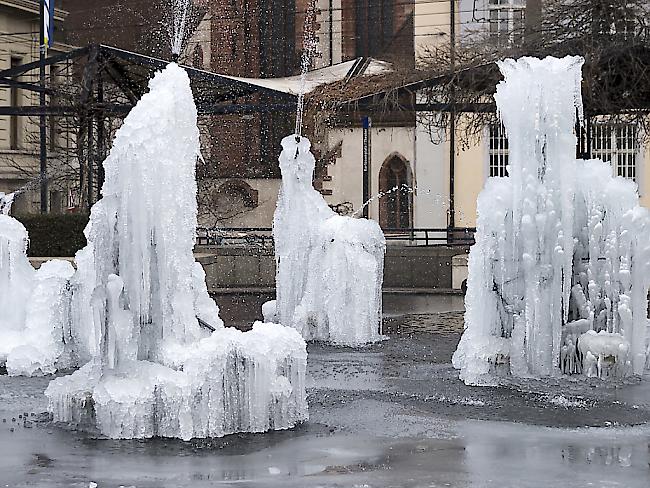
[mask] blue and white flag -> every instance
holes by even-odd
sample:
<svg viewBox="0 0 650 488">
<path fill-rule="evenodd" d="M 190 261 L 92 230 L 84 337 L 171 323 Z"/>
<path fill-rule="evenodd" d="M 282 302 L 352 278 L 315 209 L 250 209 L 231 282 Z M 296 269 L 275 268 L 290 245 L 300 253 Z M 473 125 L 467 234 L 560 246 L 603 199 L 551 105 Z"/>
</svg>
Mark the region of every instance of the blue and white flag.
<svg viewBox="0 0 650 488">
<path fill-rule="evenodd" d="M 54 0 L 42 0 L 44 4 L 43 15 L 44 38 L 43 40 L 45 45 L 49 47 L 52 45 L 54 36 Z"/>
</svg>

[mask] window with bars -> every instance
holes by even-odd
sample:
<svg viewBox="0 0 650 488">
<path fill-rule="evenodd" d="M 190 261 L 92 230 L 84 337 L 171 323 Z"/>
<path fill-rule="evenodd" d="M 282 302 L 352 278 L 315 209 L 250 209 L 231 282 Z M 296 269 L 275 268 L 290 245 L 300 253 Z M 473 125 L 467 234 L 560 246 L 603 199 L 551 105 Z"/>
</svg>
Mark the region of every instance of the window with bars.
<svg viewBox="0 0 650 488">
<path fill-rule="evenodd" d="M 506 135 L 504 126 L 500 123 L 498 123 L 489 125 L 489 146 L 488 150 L 489 158 L 489 177 L 503 177 L 508 176 L 508 140 Z"/>
<path fill-rule="evenodd" d="M 631 179 L 637 181 L 637 155 L 639 147 L 638 134 L 637 127 L 633 124 L 615 124 L 599 123 L 593 125 L 591 129 L 591 142 L 592 146 L 591 151 L 593 157 L 611 163 L 616 175 Z"/>
<path fill-rule="evenodd" d="M 490 36 L 500 45 L 516 44 L 523 39 L 524 29 L 524 12 L 525 6 L 521 5 L 522 2 L 518 0 L 489 0 L 488 8 Z"/>
</svg>

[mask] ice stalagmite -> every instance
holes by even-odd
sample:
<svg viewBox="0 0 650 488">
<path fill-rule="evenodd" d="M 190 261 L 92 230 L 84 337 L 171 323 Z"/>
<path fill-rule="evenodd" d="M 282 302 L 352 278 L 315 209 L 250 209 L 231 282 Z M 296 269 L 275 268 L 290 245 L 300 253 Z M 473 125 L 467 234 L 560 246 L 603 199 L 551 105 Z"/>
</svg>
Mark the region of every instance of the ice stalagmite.
<svg viewBox="0 0 650 488">
<path fill-rule="evenodd" d="M 600 161 L 576 161 L 574 128 L 581 113 L 581 57 L 508 60 L 498 63 L 505 80 L 498 85 L 495 99 L 509 139 L 509 178 L 490 178 L 479 198 L 476 243 L 470 251 L 465 323 L 466 329 L 452 361 L 467 384 L 493 384 L 498 373 L 537 377 L 565 374 L 583 374 L 604 377 L 643 373 L 648 357 L 647 293 L 650 282 L 650 221 L 647 210 L 640 208 L 634 182 L 612 177 L 612 167 Z"/>
<path fill-rule="evenodd" d="M 289 428 L 308 417 L 305 395 L 306 343 L 295 330 L 274 324 L 256 323 L 250 333 L 223 327 L 218 308 L 207 292 L 204 272 L 193 256 L 197 209 L 196 198 L 195 163 L 200 151 L 197 115 L 187 73 L 173 63 L 151 80 L 150 89 L 131 112 L 117 134 L 110 155 L 104 163 L 106 178 L 102 191 L 102 199 L 93 206 L 86 234 L 89 246 L 77 254 L 78 270 L 72 282 L 74 292 L 71 303 L 74 334 L 92 360 L 74 374 L 52 381 L 46 392 L 55 421 L 68 423 L 115 438 L 177 437 L 184 439 L 221 436 L 236 432 L 254 432 Z M 96 336 L 100 340 L 94 353 Z"/>
<path fill-rule="evenodd" d="M 29 376 L 50 374 L 76 365 L 74 354 L 66 337 L 69 333 L 69 302 L 70 296 L 69 281 L 75 270 L 67 261 L 55 260 L 44 263 L 36 272 L 27 258 L 28 235 L 25 228 L 19 221 L 7 215 L 0 214 L 0 311 L 0 364 L 6 366 L 8 374 Z"/>
<path fill-rule="evenodd" d="M 0 317 L 0 363 L 4 364 L 9 354 L 15 347 L 24 343 L 22 338 L 25 326 L 26 304 L 30 297 L 35 277 L 35 271 L 29 262 L 27 255 L 28 236 L 25 227 L 18 221 L 7 215 L 0 214 L 0 308 L 1 312 Z"/>
<path fill-rule="evenodd" d="M 293 135 L 282 140 L 282 152 L 279 159 L 282 176 L 282 186 L 274 219 L 273 231 L 277 266 L 275 311 L 270 310 L 271 302 L 265 306 L 265 316 L 277 316 L 279 323 L 297 328 L 306 340 L 321 340 L 343 345 L 355 346 L 380 340 L 382 300 L 381 295 L 385 241 L 383 233 L 375 221 L 338 216 L 329 207 L 312 185 L 315 163 L 308 139 Z"/>
</svg>

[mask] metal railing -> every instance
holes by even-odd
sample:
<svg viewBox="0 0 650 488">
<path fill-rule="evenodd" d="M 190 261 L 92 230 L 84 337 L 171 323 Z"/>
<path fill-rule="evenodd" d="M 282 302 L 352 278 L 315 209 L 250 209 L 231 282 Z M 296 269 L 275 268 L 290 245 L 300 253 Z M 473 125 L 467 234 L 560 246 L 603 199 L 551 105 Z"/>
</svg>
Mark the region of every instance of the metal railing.
<svg viewBox="0 0 650 488">
<path fill-rule="evenodd" d="M 383 229 L 388 244 L 392 242 L 396 243 L 400 242 L 412 245 L 427 246 L 440 246 L 457 245 L 470 246 L 474 244 L 474 240 L 475 228 L 408 228 L 406 229 L 390 228 Z"/>
<path fill-rule="evenodd" d="M 475 228 L 389 228 L 383 229 L 388 244 L 403 244 L 415 246 L 470 246 L 474 244 L 474 238 Z M 248 246 L 273 247 L 273 241 L 272 228 L 266 227 L 251 228 L 237 227 L 222 227 L 214 228 L 198 227 L 197 232 L 197 246 Z"/>
<path fill-rule="evenodd" d="M 252 227 L 248 228 L 242 227 L 214 227 L 210 228 L 200 227 L 197 230 L 197 245 L 202 246 L 235 246 L 240 245 L 268 247 L 273 247 L 273 241 L 272 228 L 261 227 L 257 228 Z"/>
</svg>

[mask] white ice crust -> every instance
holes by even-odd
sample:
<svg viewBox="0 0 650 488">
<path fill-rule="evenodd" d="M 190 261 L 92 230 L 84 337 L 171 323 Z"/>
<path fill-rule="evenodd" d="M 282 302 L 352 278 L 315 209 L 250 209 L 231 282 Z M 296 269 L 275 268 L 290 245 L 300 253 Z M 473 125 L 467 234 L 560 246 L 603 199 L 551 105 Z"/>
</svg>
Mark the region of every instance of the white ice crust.
<svg viewBox="0 0 650 488">
<path fill-rule="evenodd" d="M 193 256 L 197 212 L 195 166 L 199 151 L 197 115 L 187 73 L 173 63 L 151 80 L 149 90 L 127 117 L 117 134 L 110 155 L 104 163 L 106 177 L 101 200 L 94 205 L 86 232 L 88 246 L 77 254 L 78 271 L 72 279 L 71 313 L 75 338 L 88 364 L 71 375 L 53 380 L 46 391 L 54 419 L 113 438 L 177 437 L 185 440 L 197 437 L 215 437 L 237 432 L 260 432 L 272 429 L 287 429 L 308 418 L 304 382 L 306 363 L 306 343 L 294 329 L 274 324 L 255 323 L 252 331 L 244 333 L 223 326 L 216 303 L 208 296 L 203 269 Z M 204 327 L 215 329 L 211 334 Z"/>
<path fill-rule="evenodd" d="M 581 116 L 581 57 L 557 58 L 508 60 L 498 63 L 505 79 L 498 85 L 495 99 L 509 138 L 509 178 L 490 178 L 479 197 L 476 242 L 470 251 L 465 321 L 466 329 L 452 361 L 467 384 L 494 384 L 498 373 L 538 377 L 571 374 L 595 375 L 601 377 L 643 373 L 648 359 L 647 293 L 650 279 L 650 219 L 647 210 L 639 206 L 635 183 L 612 175 L 612 166 L 597 160 L 575 161 L 576 138 L 574 132 L 577 115 Z"/>
<path fill-rule="evenodd" d="M 266 309 L 269 316 L 275 315 L 281 323 L 296 328 L 306 340 L 319 340 L 341 345 L 356 346 L 381 340 L 382 287 L 385 240 L 383 233 L 375 221 L 340 216 L 331 210 L 321 195 L 312 186 L 315 163 L 308 139 L 292 135 L 282 140 L 282 152 L 279 159 L 282 176 L 282 185 L 274 218 L 273 230 L 276 258 L 276 286 L 277 300 L 274 313 L 268 304 Z"/>
</svg>

